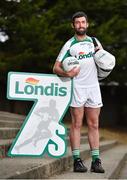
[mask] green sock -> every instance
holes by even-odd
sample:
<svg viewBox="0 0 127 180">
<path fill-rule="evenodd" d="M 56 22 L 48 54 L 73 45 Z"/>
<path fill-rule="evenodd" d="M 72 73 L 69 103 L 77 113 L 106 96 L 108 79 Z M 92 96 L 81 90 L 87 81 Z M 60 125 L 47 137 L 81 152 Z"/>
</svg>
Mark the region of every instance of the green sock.
<svg viewBox="0 0 127 180">
<path fill-rule="evenodd" d="M 92 161 L 94 162 L 98 157 L 99 159 L 99 149 L 94 149 L 92 150 L 91 151 Z"/>
<path fill-rule="evenodd" d="M 73 159 L 76 160 L 74 159 L 80 158 L 80 150 L 79 149 L 76 149 L 72 150 Z"/>
</svg>

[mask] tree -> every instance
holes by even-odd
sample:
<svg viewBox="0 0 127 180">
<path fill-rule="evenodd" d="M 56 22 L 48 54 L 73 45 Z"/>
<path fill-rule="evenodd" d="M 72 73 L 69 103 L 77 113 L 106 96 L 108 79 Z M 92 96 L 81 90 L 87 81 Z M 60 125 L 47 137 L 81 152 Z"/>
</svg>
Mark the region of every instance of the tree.
<svg viewBox="0 0 127 180">
<path fill-rule="evenodd" d="M 58 53 L 63 44 L 73 35 L 73 31 L 70 26 L 70 20 L 73 13 L 80 10 L 84 10 L 88 14 L 90 25 L 89 31 L 89 35 L 97 37 L 103 44 L 104 48 L 108 50 L 116 56 L 117 62 L 116 67 L 112 74 L 105 80 L 108 81 L 114 80 L 123 83 L 125 82 L 127 78 L 127 64 L 126 59 L 127 53 L 126 49 L 127 43 L 126 33 L 127 25 L 127 5 L 126 0 L 96 0 L 98 1 L 90 0 L 92 1 L 86 0 L 66 0 L 62 1 L 58 0 L 23 0 L 16 2 L 16 0 L 10 1 L 0 0 L 0 31 L 4 32 L 8 35 L 9 39 L 3 43 L 2 41 L 0 44 L 0 71 L 1 73 L 0 80 L 3 80 L 6 75 L 8 71 L 24 71 L 31 72 L 52 73 L 52 68 Z"/>
</svg>

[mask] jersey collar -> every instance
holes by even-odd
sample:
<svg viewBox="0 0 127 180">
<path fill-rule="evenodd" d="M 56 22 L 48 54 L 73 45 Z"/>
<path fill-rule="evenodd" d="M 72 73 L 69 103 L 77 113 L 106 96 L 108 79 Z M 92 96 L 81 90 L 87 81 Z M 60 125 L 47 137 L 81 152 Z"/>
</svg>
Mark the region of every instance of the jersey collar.
<svg viewBox="0 0 127 180">
<path fill-rule="evenodd" d="M 75 41 L 78 42 L 87 42 L 85 41 L 90 42 L 92 42 L 90 37 L 88 36 L 86 36 L 83 40 L 79 40 L 75 37 L 77 36 L 74 36 Z"/>
</svg>

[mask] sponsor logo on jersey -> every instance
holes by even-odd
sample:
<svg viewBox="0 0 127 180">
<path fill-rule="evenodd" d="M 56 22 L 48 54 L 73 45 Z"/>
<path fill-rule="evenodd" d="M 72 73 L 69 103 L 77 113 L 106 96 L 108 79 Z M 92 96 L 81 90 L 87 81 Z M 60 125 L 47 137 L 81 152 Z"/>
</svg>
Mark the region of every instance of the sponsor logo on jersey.
<svg viewBox="0 0 127 180">
<path fill-rule="evenodd" d="M 79 52 L 79 57 L 78 58 L 79 60 L 93 57 L 93 55 L 92 51 L 88 53 L 83 52 Z"/>
<path fill-rule="evenodd" d="M 79 52 L 79 55 L 85 54 L 85 52 Z"/>
</svg>

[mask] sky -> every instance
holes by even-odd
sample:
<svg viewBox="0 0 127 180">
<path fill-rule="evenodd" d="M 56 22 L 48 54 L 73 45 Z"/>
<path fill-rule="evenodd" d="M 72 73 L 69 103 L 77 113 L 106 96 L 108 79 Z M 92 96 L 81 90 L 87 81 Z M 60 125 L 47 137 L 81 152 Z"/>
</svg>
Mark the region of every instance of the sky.
<svg viewBox="0 0 127 180">
<path fill-rule="evenodd" d="M 6 32 L 0 32 L 0 42 L 4 42 L 9 39 L 8 35 L 6 34 L 4 33 Z"/>
</svg>

